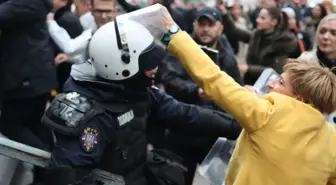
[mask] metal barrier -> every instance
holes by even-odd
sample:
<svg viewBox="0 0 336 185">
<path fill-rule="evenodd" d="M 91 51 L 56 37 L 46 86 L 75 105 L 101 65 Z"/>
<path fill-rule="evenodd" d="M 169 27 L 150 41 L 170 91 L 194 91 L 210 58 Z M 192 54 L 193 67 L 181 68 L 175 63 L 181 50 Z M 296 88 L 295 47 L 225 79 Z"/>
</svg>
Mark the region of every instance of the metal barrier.
<svg viewBox="0 0 336 185">
<path fill-rule="evenodd" d="M 31 164 L 35 166 L 43 167 L 43 168 L 47 166 L 49 162 L 50 157 L 50 153 L 30 146 L 22 144 L 0 136 L 0 155 L 1 155 Z M 105 185 L 123 185 L 125 184 L 124 179 L 120 176 L 101 170 L 95 170 L 93 171 L 97 174 L 98 178 L 97 180 Z"/>
<path fill-rule="evenodd" d="M 19 143 L 6 138 L 0 137 L 0 154 L 11 158 L 17 159 L 17 160 L 32 164 L 36 166 L 45 167 L 47 166 L 50 158 L 50 153 L 42 150 Z"/>
</svg>

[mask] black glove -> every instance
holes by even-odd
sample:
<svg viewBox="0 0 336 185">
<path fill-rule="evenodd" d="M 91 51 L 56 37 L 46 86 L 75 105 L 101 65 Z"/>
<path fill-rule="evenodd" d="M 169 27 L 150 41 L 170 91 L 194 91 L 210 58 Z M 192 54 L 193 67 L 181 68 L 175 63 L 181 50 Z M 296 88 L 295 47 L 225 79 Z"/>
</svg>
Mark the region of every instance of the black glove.
<svg viewBox="0 0 336 185">
<path fill-rule="evenodd" d="M 147 156 L 146 175 L 148 179 L 148 182 L 150 182 L 150 185 L 185 185 L 184 174 L 187 170 L 182 164 L 182 158 L 171 152 L 166 150 L 153 150 L 149 152 L 148 152 Z"/>
</svg>

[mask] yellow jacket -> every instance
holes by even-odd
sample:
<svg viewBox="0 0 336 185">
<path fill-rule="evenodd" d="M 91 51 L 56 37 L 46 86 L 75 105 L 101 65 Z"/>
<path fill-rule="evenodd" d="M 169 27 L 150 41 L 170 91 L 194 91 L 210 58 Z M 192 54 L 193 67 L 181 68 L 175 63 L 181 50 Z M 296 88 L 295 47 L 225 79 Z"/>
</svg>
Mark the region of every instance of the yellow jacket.
<svg viewBox="0 0 336 185">
<path fill-rule="evenodd" d="M 175 55 L 185 67 L 187 71 L 213 101 L 223 109 L 235 117 L 244 129 L 239 138 L 229 165 L 226 180 L 226 185 L 317 185 L 336 184 L 336 131 L 333 125 L 326 122 L 324 116 L 316 109 L 309 105 L 296 100 L 290 97 L 276 93 L 270 93 L 261 98 L 238 84 L 228 75 L 220 70 L 192 39 L 189 35 L 184 32 L 179 32 L 174 36 L 169 45 L 169 51 Z"/>
</svg>

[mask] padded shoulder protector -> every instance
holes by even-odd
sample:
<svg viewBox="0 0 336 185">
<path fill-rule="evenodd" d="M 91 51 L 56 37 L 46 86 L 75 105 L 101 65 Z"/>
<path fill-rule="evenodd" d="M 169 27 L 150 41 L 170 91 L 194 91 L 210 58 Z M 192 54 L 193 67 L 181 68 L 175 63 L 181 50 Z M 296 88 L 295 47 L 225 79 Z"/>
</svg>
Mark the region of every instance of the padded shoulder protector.
<svg viewBox="0 0 336 185">
<path fill-rule="evenodd" d="M 95 115 L 101 112 L 97 106 L 94 106 L 94 103 L 86 97 L 75 92 L 65 94 L 61 94 L 57 95 L 45 113 L 42 119 L 42 123 L 50 127 L 56 131 L 69 135 L 76 134 L 81 122 L 86 121 L 91 118 Z"/>
</svg>

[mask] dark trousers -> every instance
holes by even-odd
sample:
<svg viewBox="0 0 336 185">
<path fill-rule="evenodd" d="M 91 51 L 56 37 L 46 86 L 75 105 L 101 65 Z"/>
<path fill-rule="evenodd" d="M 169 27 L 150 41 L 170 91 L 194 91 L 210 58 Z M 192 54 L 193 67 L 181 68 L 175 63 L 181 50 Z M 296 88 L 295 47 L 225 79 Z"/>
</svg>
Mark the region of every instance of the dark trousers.
<svg viewBox="0 0 336 185">
<path fill-rule="evenodd" d="M 45 94 L 47 95 L 43 95 L 31 98 L 23 99 L 7 100 L 3 101 L 3 107 L 2 114 L 0 118 L 0 132 L 7 137 L 12 140 L 35 147 L 44 150 L 50 151 L 53 142 L 52 133 L 50 129 L 46 127 L 41 124 L 40 120 L 44 113 L 47 99 L 49 95 Z"/>
</svg>

